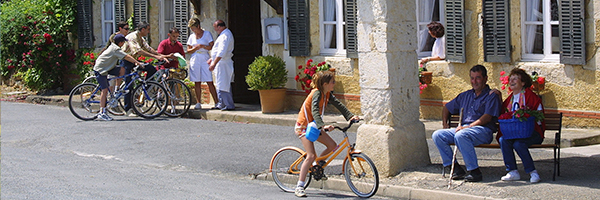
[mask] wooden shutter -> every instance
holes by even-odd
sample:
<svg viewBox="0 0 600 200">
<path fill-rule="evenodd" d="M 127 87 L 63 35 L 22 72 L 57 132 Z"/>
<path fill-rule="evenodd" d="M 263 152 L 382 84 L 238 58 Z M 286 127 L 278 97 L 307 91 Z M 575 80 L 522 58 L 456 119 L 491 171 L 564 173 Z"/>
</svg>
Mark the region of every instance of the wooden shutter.
<svg viewBox="0 0 600 200">
<path fill-rule="evenodd" d="M 348 58 L 358 58 L 357 47 L 357 5 L 356 0 L 345 0 L 345 11 L 344 11 L 346 22 L 345 20 L 346 44 L 346 52 Z"/>
<path fill-rule="evenodd" d="M 146 0 L 134 0 L 134 24 L 136 27 L 137 29 L 137 24 L 141 22 L 149 22 L 148 19 L 148 1 Z"/>
<path fill-rule="evenodd" d="M 310 44 L 308 3 L 307 0 L 288 0 L 288 12 L 289 42 L 290 56 L 308 56 L 310 53 Z"/>
<path fill-rule="evenodd" d="M 483 11 L 482 15 L 483 19 L 484 59 L 487 62 L 511 62 L 511 56 L 510 29 L 509 0 L 483 0 Z"/>
<path fill-rule="evenodd" d="M 116 28 L 116 24 L 121 21 L 126 21 L 126 13 L 125 0 L 114 0 L 114 4 L 115 20 L 115 26 Z M 119 29 L 114 29 L 117 30 Z"/>
<path fill-rule="evenodd" d="M 94 43 L 93 45 L 94 40 L 92 28 L 93 28 L 92 19 L 93 19 L 92 14 L 92 0 L 77 0 L 77 9 L 78 31 L 78 42 L 79 48 L 94 48 Z"/>
<path fill-rule="evenodd" d="M 584 8 L 584 0 L 559 0 L 559 21 L 560 43 L 560 62 L 564 64 L 583 65 L 586 63 L 585 35 Z"/>
<path fill-rule="evenodd" d="M 179 29 L 180 33 L 180 37 L 179 38 L 180 42 L 185 45 L 187 43 L 181 41 L 185 41 L 189 38 L 189 33 L 187 25 L 189 18 L 189 5 L 188 0 L 176 0 L 174 1 L 175 5 L 174 4 L 175 12 L 175 27 Z"/>
<path fill-rule="evenodd" d="M 466 61 L 465 49 L 464 8 L 464 0 L 446 0 L 445 4 L 446 22 L 446 60 L 450 62 L 465 63 Z"/>
</svg>

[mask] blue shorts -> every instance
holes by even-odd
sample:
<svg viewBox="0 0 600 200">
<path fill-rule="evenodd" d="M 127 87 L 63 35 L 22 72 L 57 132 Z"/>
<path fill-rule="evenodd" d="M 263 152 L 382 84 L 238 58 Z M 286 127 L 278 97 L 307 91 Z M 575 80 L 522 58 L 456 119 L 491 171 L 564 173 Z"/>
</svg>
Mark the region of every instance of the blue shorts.
<svg viewBox="0 0 600 200">
<path fill-rule="evenodd" d="M 97 81 L 101 90 L 103 89 L 107 89 L 109 87 L 108 80 L 106 75 L 101 75 L 99 72 L 95 71 L 94 71 L 96 78 Z M 108 74 L 118 76 L 120 75 L 120 71 L 121 67 L 120 66 L 116 66 L 118 67 L 115 67 L 109 71 L 108 70 Z"/>
</svg>

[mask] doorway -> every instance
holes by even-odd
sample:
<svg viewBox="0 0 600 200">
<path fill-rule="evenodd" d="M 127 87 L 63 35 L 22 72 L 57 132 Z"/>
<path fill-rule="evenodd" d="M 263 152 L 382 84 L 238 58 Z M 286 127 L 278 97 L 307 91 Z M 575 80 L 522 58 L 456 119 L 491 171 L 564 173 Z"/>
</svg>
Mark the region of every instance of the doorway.
<svg viewBox="0 0 600 200">
<path fill-rule="evenodd" d="M 262 55 L 262 42 L 260 8 L 260 0 L 228 0 L 228 27 L 233 33 L 235 42 L 233 54 L 234 68 L 234 82 L 232 86 L 233 98 L 234 102 L 241 103 L 255 104 L 259 103 L 259 96 L 257 91 L 250 91 L 244 77 L 248 74 L 248 67 L 253 61 L 255 57 Z"/>
</svg>

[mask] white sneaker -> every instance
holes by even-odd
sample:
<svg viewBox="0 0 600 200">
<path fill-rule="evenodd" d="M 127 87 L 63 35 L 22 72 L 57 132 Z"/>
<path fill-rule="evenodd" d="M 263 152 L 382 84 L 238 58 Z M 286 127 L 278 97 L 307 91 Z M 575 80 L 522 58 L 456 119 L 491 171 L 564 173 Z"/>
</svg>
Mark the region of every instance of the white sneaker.
<svg viewBox="0 0 600 200">
<path fill-rule="evenodd" d="M 113 118 L 109 116 L 105 113 L 98 113 L 98 118 L 106 121 L 112 121 L 113 119 Z"/>
<path fill-rule="evenodd" d="M 508 172 L 505 176 L 501 177 L 501 180 L 504 181 L 513 181 L 520 180 L 520 176 L 517 170 L 512 170 Z"/>
<path fill-rule="evenodd" d="M 137 117 L 137 115 L 134 111 L 133 113 L 133 109 L 131 109 L 127 111 L 125 115 L 129 117 Z"/>
<path fill-rule="evenodd" d="M 198 103 L 195 105 L 195 109 L 201 109 L 201 103 Z"/>
<path fill-rule="evenodd" d="M 537 170 L 535 170 L 530 173 L 531 178 L 530 179 L 530 183 L 536 183 L 540 181 L 541 180 L 538 173 L 537 174 Z"/>
<path fill-rule="evenodd" d="M 295 191 L 295 195 L 298 197 L 306 197 L 306 195 L 305 191 L 303 187 L 296 187 Z"/>
</svg>

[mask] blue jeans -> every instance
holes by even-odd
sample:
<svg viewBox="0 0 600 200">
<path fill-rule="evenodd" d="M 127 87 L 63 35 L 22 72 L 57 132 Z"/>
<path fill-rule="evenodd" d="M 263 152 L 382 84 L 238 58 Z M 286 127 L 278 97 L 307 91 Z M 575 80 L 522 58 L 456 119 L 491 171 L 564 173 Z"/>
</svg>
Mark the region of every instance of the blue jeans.
<svg viewBox="0 0 600 200">
<path fill-rule="evenodd" d="M 478 168 L 477 157 L 474 146 L 491 143 L 493 136 L 492 130 L 486 127 L 480 126 L 475 126 L 470 128 L 465 128 L 457 132 L 455 128 L 437 130 L 433 133 L 432 138 L 440 153 L 444 166 L 448 166 L 452 164 L 453 151 L 450 145 L 455 143 L 458 149 L 462 154 L 467 170 L 470 171 Z"/>
<path fill-rule="evenodd" d="M 528 147 L 534 144 L 541 144 L 543 140 L 539 134 L 534 131 L 531 137 L 522 139 L 504 139 L 504 137 L 500 137 L 499 140 L 500 145 L 503 156 L 503 158 L 507 171 L 517 170 L 517 165 L 513 150 L 518 154 L 522 161 L 524 169 L 527 174 L 535 170 L 535 167 L 530 153 Z"/>
<path fill-rule="evenodd" d="M 131 103 L 134 84 L 130 84 L 128 89 L 130 92 L 125 95 L 124 100 L 124 107 L 125 111 L 128 111 L 132 107 Z M 135 64 L 124 59 L 122 60 L 121 61 L 121 66 L 126 68 L 125 69 L 125 73 L 127 74 L 132 72 L 133 68 L 135 68 Z M 147 72 L 146 77 L 151 77 L 157 71 L 155 67 L 151 65 L 148 65 L 141 69 Z M 132 76 L 128 76 L 126 77 L 125 78 L 125 82 L 126 84 L 130 82 L 132 78 Z"/>
</svg>

